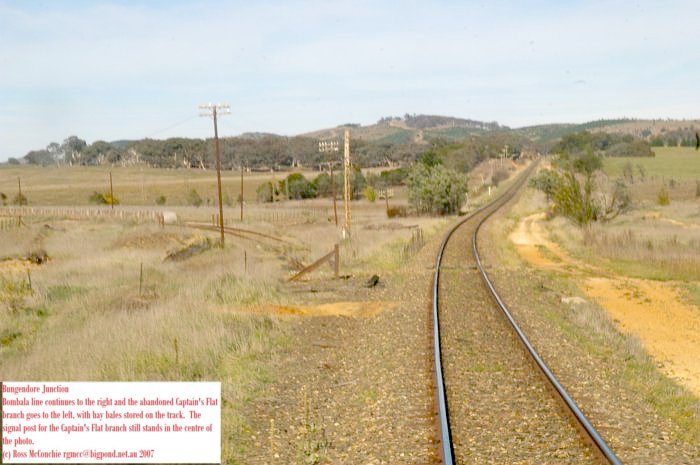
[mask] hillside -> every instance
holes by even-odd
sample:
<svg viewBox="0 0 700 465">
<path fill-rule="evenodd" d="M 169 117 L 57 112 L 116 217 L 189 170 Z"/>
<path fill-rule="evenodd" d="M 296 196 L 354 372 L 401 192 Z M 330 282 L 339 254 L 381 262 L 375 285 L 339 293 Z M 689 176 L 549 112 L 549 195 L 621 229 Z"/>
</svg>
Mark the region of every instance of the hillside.
<svg viewBox="0 0 700 465">
<path fill-rule="evenodd" d="M 700 127 L 700 120 L 646 119 L 639 119 L 621 118 L 619 119 L 601 119 L 580 124 L 560 123 L 530 126 L 513 129 L 514 131 L 536 142 L 547 143 L 557 140 L 566 135 L 583 131 L 612 133 L 619 134 L 627 134 L 649 140 L 670 135 L 677 137 L 679 141 Z"/>
<path fill-rule="evenodd" d="M 455 117 L 434 115 L 411 115 L 407 114 L 402 117 L 382 117 L 374 124 L 364 126 L 357 124 L 346 124 L 302 134 L 304 136 L 319 139 L 327 138 L 342 137 L 344 129 L 351 129 L 353 137 L 364 141 L 385 144 L 428 143 L 431 139 L 441 138 L 450 141 L 459 141 L 471 135 L 500 130 L 508 130 L 509 128 L 496 122 L 486 122 Z"/>
</svg>

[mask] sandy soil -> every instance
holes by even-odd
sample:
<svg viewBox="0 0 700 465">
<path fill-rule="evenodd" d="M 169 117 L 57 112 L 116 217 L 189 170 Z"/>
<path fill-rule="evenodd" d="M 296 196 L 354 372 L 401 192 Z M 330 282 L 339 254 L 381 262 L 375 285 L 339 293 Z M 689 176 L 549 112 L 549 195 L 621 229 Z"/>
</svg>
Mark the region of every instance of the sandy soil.
<svg viewBox="0 0 700 465">
<path fill-rule="evenodd" d="M 640 338 L 648 352 L 662 365 L 662 370 L 700 397 L 700 309 L 682 301 L 678 287 L 674 283 L 628 278 L 582 262 L 571 257 L 560 247 L 548 239 L 547 233 L 541 223 L 544 218 L 543 212 L 523 218 L 510 238 L 522 257 L 533 266 L 576 276 L 584 292 L 599 303 L 610 315 L 623 331 L 629 332 Z"/>
<path fill-rule="evenodd" d="M 375 316 L 381 312 L 394 309 L 398 306 L 398 302 L 366 301 L 346 301 L 342 302 L 336 302 L 314 305 L 299 306 L 285 305 L 258 305 L 245 308 L 237 311 L 278 315 L 311 316 L 341 316 L 358 318 Z"/>
</svg>

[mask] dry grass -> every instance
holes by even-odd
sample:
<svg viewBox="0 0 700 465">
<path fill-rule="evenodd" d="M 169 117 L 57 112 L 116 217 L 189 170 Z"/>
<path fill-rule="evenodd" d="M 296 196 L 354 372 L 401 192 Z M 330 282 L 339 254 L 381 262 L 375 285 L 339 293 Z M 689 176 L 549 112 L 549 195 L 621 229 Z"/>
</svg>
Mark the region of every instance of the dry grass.
<svg viewBox="0 0 700 465">
<path fill-rule="evenodd" d="M 583 305 L 551 307 L 540 305 L 538 311 L 564 332 L 567 338 L 587 352 L 623 368 L 611 376 L 628 386 L 660 415 L 674 421 L 679 427 L 680 435 L 689 442 L 696 443 L 700 435 L 698 399 L 687 390 L 665 376 L 637 338 L 620 332 L 605 311 L 595 303 L 588 301 Z M 666 278 L 675 275 L 696 276 L 698 260 L 697 231 L 678 231 L 678 225 L 652 223 L 640 231 L 639 223 L 644 223 L 644 213 L 637 212 L 618 219 L 611 225 L 597 225 L 586 233 L 561 218 L 550 221 L 549 229 L 554 232 L 555 239 L 580 258 L 609 266 L 616 272 L 630 272 L 634 270 L 645 277 L 655 273 Z M 491 231 L 497 231 L 497 241 L 508 243 L 508 236 L 522 218 L 543 209 L 546 204 L 542 193 L 527 189 L 500 224 Z M 581 297 L 581 291 L 573 281 L 555 272 L 535 271 L 560 295 Z M 510 268 L 516 270 L 524 265 L 513 244 L 500 250 L 500 260 Z M 678 266 L 663 260 L 663 253 L 674 253 L 679 257 L 685 257 L 685 265 Z M 510 275 L 527 289 L 531 284 L 525 274 L 516 272 Z M 620 270 L 622 259 L 605 260 L 616 255 L 629 258 L 634 267 Z M 653 240 L 655 254 L 647 255 L 646 240 Z M 687 289 L 689 296 L 697 295 L 697 285 L 690 283 Z M 601 243 L 594 246 L 584 244 L 586 236 Z M 675 241 L 668 233 L 668 227 L 674 228 L 677 235 Z M 687 210 L 679 208 L 675 215 L 679 216 Z M 651 259 L 663 265 L 651 265 Z"/>
<path fill-rule="evenodd" d="M 285 238 L 286 242 L 257 241 L 228 236 L 226 250 L 214 248 L 182 261 L 165 261 L 166 254 L 208 237 L 215 240 L 218 234 L 173 226 L 95 221 L 26 218 L 28 226 L 0 232 L 0 372 L 6 380 L 218 380 L 222 382 L 223 461 L 234 461 L 241 456 L 247 421 L 240 416 L 240 406 L 253 397 L 274 375 L 268 372 L 268 359 L 286 343 L 284 322 L 268 316 L 238 313 L 239 308 L 258 303 L 281 304 L 309 303 L 309 296 L 290 292 L 285 283 L 293 271 L 286 267 L 292 255 L 307 264 L 331 250 L 341 239 L 339 229 L 321 211 L 331 205 L 326 199 L 270 206 L 281 211 L 301 211 L 289 221 L 270 221 L 268 206 L 258 205 L 247 211 L 245 227 Z M 445 222 L 435 218 L 415 218 L 387 219 L 382 202 L 353 201 L 353 239 L 342 244 L 341 273 L 363 274 L 392 269 L 403 259 L 403 245 L 417 225 L 429 234 Z M 179 207 L 178 214 L 188 220 L 206 221 L 215 210 L 210 208 Z M 51 258 L 46 265 L 30 265 L 22 257 L 35 247 L 43 247 Z M 330 277 L 332 270 L 326 266 L 308 278 L 321 281 Z M 144 271 L 143 286 L 139 292 L 139 271 L 142 262 Z M 28 288 L 26 268 L 31 267 L 32 289 Z M 263 220 L 254 220 L 256 212 Z"/>
<path fill-rule="evenodd" d="M 197 191 L 206 205 L 216 205 L 217 199 L 215 170 L 146 168 L 142 167 L 87 167 L 81 166 L 69 167 L 65 166 L 59 167 L 16 166 L 6 165 L 0 167 L 0 191 L 12 199 L 17 192 L 17 177 L 21 178 L 23 194 L 27 197 L 30 205 L 54 205 L 67 206 L 90 204 L 89 197 L 95 191 L 103 193 L 109 192 L 109 172 L 112 171 L 114 195 L 119 200 L 121 205 L 146 205 L 155 206 L 157 198 L 162 195 L 166 197 L 165 206 L 188 205 L 188 194 L 193 188 Z M 224 201 L 229 200 L 230 205 L 236 205 L 236 200 L 240 192 L 240 173 L 236 171 L 222 171 L 222 180 Z M 256 199 L 256 190 L 259 185 L 272 179 L 270 173 L 244 173 L 244 199 L 251 200 Z M 275 179 L 280 180 L 289 173 L 275 173 Z M 318 173 L 304 172 L 306 178 L 313 177 Z"/>
<path fill-rule="evenodd" d="M 602 262 L 616 272 L 627 276 L 659 280 L 700 281 L 700 227 L 693 206 L 685 204 L 669 209 L 658 208 L 653 210 L 633 211 L 618 218 L 608 224 L 593 224 L 582 231 L 561 218 L 551 221 L 551 230 L 555 231 L 553 238 L 573 252 L 575 256 L 591 262 Z"/>
</svg>

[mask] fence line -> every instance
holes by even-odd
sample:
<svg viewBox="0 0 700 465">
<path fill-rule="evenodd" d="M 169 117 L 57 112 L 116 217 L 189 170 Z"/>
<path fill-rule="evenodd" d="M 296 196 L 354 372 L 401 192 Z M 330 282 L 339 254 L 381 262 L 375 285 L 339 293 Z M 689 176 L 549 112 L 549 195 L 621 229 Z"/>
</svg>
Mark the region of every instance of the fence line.
<svg viewBox="0 0 700 465">
<path fill-rule="evenodd" d="M 164 223 L 163 212 L 154 210 L 130 210 L 105 208 L 69 207 L 40 207 L 18 206 L 7 206 L 5 207 L 0 207 L 0 216 L 8 216 L 14 218 L 30 216 L 49 217 L 58 217 L 70 219 L 79 219 L 102 218 L 124 220 L 130 220 L 140 222 L 147 222 L 154 221 L 163 226 Z"/>
</svg>

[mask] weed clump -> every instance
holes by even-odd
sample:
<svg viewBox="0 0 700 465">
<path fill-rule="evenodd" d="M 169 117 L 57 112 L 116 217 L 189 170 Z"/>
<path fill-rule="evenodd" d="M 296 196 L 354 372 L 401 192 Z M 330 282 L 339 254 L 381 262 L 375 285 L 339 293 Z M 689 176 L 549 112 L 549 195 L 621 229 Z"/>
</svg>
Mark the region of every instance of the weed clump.
<svg viewBox="0 0 700 465">
<path fill-rule="evenodd" d="M 386 211 L 387 215 L 388 218 L 403 217 L 407 217 L 408 215 L 408 211 L 406 207 L 404 206 L 391 206 L 393 207 L 389 207 Z"/>
<path fill-rule="evenodd" d="M 213 241 L 207 237 L 190 243 L 183 248 L 169 252 L 164 260 L 168 261 L 182 261 L 205 252 L 213 247 Z"/>
<path fill-rule="evenodd" d="M 657 196 L 657 203 L 662 206 L 665 206 L 670 204 L 670 199 L 668 191 L 665 186 L 662 186 L 662 187 Z"/>
<path fill-rule="evenodd" d="M 116 196 L 112 197 L 112 195 L 108 193 L 103 194 L 95 191 L 89 197 L 90 202 L 100 205 L 118 205 L 120 202 Z"/>
</svg>

